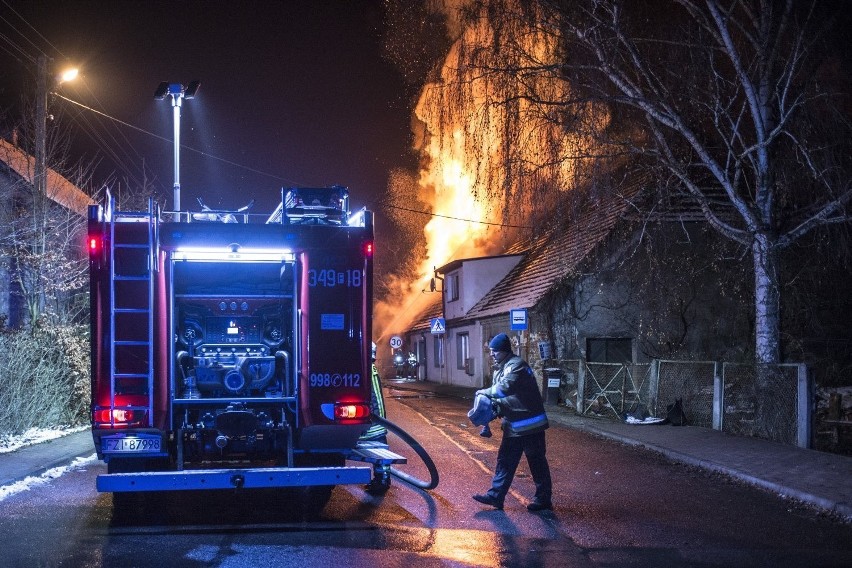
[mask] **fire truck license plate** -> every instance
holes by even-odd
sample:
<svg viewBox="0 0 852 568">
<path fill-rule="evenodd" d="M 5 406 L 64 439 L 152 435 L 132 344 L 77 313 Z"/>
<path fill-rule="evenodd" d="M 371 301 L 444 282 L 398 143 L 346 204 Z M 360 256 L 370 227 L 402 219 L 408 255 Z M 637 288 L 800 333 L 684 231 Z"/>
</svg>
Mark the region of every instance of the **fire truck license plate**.
<svg viewBox="0 0 852 568">
<path fill-rule="evenodd" d="M 128 437 L 105 438 L 101 438 L 102 452 L 127 452 L 131 453 L 138 452 L 159 452 L 161 448 L 161 438 L 158 436 L 126 436 Z"/>
</svg>

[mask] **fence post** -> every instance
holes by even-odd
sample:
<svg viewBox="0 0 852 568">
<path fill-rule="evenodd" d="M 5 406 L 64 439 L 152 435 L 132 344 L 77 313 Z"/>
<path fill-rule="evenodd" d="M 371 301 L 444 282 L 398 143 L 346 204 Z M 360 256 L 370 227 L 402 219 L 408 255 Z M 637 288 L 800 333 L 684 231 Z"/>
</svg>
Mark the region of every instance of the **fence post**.
<svg viewBox="0 0 852 568">
<path fill-rule="evenodd" d="M 723 428 L 724 404 L 724 381 L 721 371 L 719 362 L 714 362 L 714 373 L 713 404 L 712 428 L 721 432 Z"/>
<path fill-rule="evenodd" d="M 585 360 L 581 358 L 578 361 L 577 393 L 577 399 L 576 406 L 578 414 L 582 415 L 585 411 Z"/>
<path fill-rule="evenodd" d="M 659 417 L 659 373 L 660 361 L 657 359 L 652 359 L 649 374 L 649 396 L 653 401 L 653 407 L 648 409 L 654 417 Z"/>
<path fill-rule="evenodd" d="M 798 363 L 797 384 L 797 447 L 811 448 L 812 426 L 812 422 L 811 387 L 806 364 Z"/>
</svg>

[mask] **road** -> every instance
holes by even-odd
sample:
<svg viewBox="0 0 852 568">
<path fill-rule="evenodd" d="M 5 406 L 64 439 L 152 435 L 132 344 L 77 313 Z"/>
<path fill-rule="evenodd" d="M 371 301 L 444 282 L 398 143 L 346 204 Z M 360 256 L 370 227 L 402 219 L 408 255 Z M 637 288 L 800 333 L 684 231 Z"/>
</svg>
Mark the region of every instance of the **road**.
<svg viewBox="0 0 852 568">
<path fill-rule="evenodd" d="M 554 479 L 555 512 L 531 514 L 525 508 L 534 491 L 524 461 L 503 511 L 494 511 L 473 501 L 470 495 L 487 490 L 501 433 L 485 440 L 466 420 L 467 402 L 391 387 L 387 401 L 389 418 L 416 437 L 434 458 L 442 477 L 438 488 L 428 493 L 397 481 L 384 497 L 370 497 L 358 486 L 336 487 L 328 506 L 318 511 L 302 491 L 215 492 L 151 494 L 134 510 L 114 510 L 111 495 L 95 493 L 95 477 L 106 470 L 100 463 L 0 501 L 1 566 L 212 566 L 235 567 L 264 566 L 525 566 L 852 566 L 852 528 L 755 488 L 668 461 L 658 455 L 557 426 L 548 430 L 548 451 Z M 391 436 L 391 448 L 412 458 L 405 471 L 420 478 L 428 475 L 414 454 Z"/>
</svg>

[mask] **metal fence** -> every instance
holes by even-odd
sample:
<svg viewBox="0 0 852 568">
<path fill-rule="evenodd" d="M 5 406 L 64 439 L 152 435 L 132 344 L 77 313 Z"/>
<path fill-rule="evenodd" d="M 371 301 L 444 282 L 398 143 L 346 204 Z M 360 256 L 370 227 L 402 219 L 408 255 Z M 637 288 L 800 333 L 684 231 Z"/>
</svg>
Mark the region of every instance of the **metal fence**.
<svg viewBox="0 0 852 568">
<path fill-rule="evenodd" d="M 724 408 L 722 420 L 722 430 L 735 435 L 755 436 L 783 443 L 796 444 L 798 439 L 797 424 L 797 414 L 799 406 L 799 390 L 798 386 L 800 370 L 799 365 L 749 365 L 724 363 L 723 368 L 723 392 Z"/>
<path fill-rule="evenodd" d="M 690 424 L 697 426 L 709 428 L 713 427 L 713 417 L 714 385 L 717 365 L 713 362 L 693 362 L 661 360 L 658 364 L 658 387 L 653 408 L 655 416 L 664 417 L 668 406 L 678 400 L 682 400 L 682 406 Z"/>
<path fill-rule="evenodd" d="M 689 425 L 718 429 L 735 435 L 754 436 L 804 447 L 810 447 L 810 390 L 805 367 L 799 364 L 755 365 L 720 363 L 709 361 L 680 361 L 656 360 L 648 364 L 593 363 L 582 360 L 560 360 L 558 369 L 561 374 L 560 399 L 579 414 L 622 420 L 629 414 L 642 411 L 653 417 L 665 417 L 670 405 L 680 399 Z"/>
</svg>

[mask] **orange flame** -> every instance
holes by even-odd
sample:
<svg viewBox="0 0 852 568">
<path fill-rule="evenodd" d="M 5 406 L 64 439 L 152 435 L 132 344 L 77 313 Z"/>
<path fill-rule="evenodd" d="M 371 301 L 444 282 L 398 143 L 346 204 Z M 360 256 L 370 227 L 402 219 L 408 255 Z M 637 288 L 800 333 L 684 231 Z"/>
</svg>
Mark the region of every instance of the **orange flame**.
<svg viewBox="0 0 852 568">
<path fill-rule="evenodd" d="M 414 112 L 424 131 L 420 151 L 425 165 L 419 176 L 421 199 L 430 203 L 433 216 L 424 229 L 428 247 L 415 282 L 396 281 L 393 301 L 377 304 L 374 321 L 377 337 L 405 331 L 419 313 L 431 304 L 427 289 L 434 269 L 456 259 L 493 254 L 498 251 L 495 211 L 502 211 L 505 203 L 518 203 L 512 209 L 518 223 L 527 212 L 521 198 L 533 199 L 545 186 L 568 191 L 573 185 L 574 161 L 562 157 L 581 154 L 582 139 L 562 127 L 558 107 L 529 102 L 544 97 L 557 101 L 568 99 L 568 87 L 563 78 L 545 71 L 534 77 L 515 78 L 513 73 L 489 74 L 482 69 L 537 67 L 544 70 L 559 57 L 556 35 L 541 28 L 524 28 L 516 33 L 524 48 L 494 48 L 497 32 L 484 13 L 459 32 L 442 66 L 439 79 L 424 86 Z M 527 89 L 534 89 L 536 97 L 524 97 Z M 456 25 L 462 20 L 450 16 L 448 24 Z"/>
</svg>

